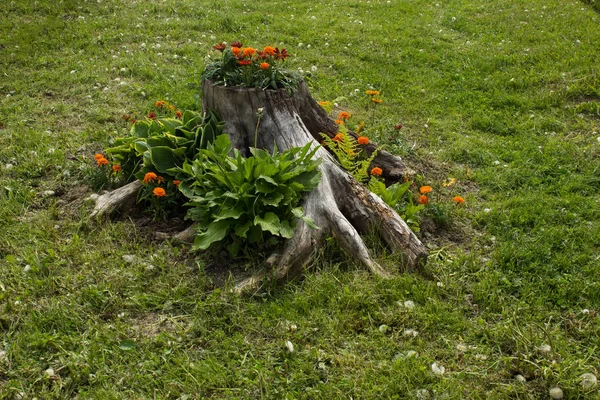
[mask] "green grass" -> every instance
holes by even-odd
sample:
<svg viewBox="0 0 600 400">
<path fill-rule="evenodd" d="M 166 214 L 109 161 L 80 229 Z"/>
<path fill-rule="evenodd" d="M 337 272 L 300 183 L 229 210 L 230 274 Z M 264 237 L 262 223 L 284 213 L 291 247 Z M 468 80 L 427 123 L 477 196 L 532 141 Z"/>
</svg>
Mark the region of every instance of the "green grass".
<svg viewBox="0 0 600 400">
<path fill-rule="evenodd" d="M 549 388 L 559 386 L 568 399 L 599 398 L 598 388 L 582 389 L 580 375 L 589 372 L 598 375 L 600 324 L 600 46 L 598 2 L 527 0 L 425 2 L 385 1 L 275 2 L 207 1 L 153 2 L 43 0 L 5 3 L 0 11 L 0 282 L 0 398 L 95 398 L 99 399 L 180 398 L 364 398 L 527 399 L 548 398 Z M 358 121 L 365 119 L 368 136 L 402 155 L 419 174 L 419 182 L 433 186 L 432 204 L 424 220 L 422 237 L 432 254 L 423 274 L 398 273 L 392 280 L 380 281 L 346 259 L 331 241 L 304 277 L 242 298 L 225 294 L 230 283 L 209 261 L 214 255 L 191 254 L 187 247 L 154 240 L 152 225 L 124 217 L 103 221 L 90 220 L 84 174 L 93 157 L 127 129 L 122 114 L 142 115 L 162 98 L 182 108 L 198 108 L 198 78 L 215 42 L 239 40 L 253 46 L 272 44 L 289 49 L 291 68 L 304 70 L 316 100 L 335 100 Z M 364 89 L 380 89 L 384 100 L 372 122 Z M 466 197 L 465 208 L 449 204 L 453 195 Z M 446 367 L 443 376 L 432 373 L 433 362 Z M 447 189 L 441 183 L 452 176 L 459 182 Z M 402 306 L 408 299 L 416 303 L 413 310 Z M 293 354 L 286 349 L 286 340 L 294 344 Z"/>
</svg>

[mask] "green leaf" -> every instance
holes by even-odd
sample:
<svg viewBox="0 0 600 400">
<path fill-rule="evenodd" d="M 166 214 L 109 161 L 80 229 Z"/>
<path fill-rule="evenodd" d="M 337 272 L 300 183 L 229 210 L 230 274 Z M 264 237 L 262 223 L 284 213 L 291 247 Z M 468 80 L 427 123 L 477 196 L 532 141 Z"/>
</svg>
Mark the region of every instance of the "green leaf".
<svg viewBox="0 0 600 400">
<path fill-rule="evenodd" d="M 233 220 L 239 219 L 245 212 L 244 208 L 239 207 L 235 207 L 237 208 L 229 209 L 225 209 L 220 212 L 214 219 L 214 221 L 218 221 L 228 219 L 235 219 Z"/>
<path fill-rule="evenodd" d="M 277 190 L 278 185 L 276 181 L 270 177 L 261 174 L 255 182 L 255 187 L 257 192 L 260 193 L 271 193 Z"/>
<path fill-rule="evenodd" d="M 234 230 L 236 235 L 242 238 L 246 238 L 247 233 L 249 229 L 253 224 L 252 221 L 246 221 L 245 223 L 238 225 L 235 226 Z"/>
<path fill-rule="evenodd" d="M 264 218 L 258 215 L 254 219 L 254 225 L 260 226 L 263 231 L 267 231 L 274 235 L 278 235 L 281 228 L 280 220 L 278 216 L 272 212 L 267 212 L 264 216 Z"/>
<path fill-rule="evenodd" d="M 172 118 L 162 118 L 157 121 L 163 128 L 167 130 L 170 134 L 175 135 L 175 129 L 181 126 L 182 122 L 180 120 Z"/>
<path fill-rule="evenodd" d="M 285 220 L 281 222 L 280 233 L 281 236 L 288 239 L 292 237 L 294 233 L 294 229 L 287 220 Z"/>
<path fill-rule="evenodd" d="M 210 223 L 206 230 L 198 234 L 195 239 L 193 249 L 198 250 L 196 249 L 204 250 L 208 249 L 213 243 L 223 240 L 227 234 L 229 230 L 230 223 L 227 221 L 215 221 Z"/>
<path fill-rule="evenodd" d="M 146 121 L 137 121 L 132 127 L 130 133 L 133 136 L 139 138 L 146 138 L 149 136 L 149 132 L 150 124 Z"/>
<path fill-rule="evenodd" d="M 184 157 L 182 157 L 185 149 L 174 149 L 164 146 L 159 146 L 150 148 L 150 156 L 152 164 L 153 164 L 158 172 L 167 174 L 169 169 L 184 165 L 183 164 Z"/>
<path fill-rule="evenodd" d="M 127 351 L 131 351 L 135 349 L 136 348 L 136 344 L 133 340 L 127 339 L 123 340 L 119 343 L 119 348 L 122 350 Z"/>
</svg>

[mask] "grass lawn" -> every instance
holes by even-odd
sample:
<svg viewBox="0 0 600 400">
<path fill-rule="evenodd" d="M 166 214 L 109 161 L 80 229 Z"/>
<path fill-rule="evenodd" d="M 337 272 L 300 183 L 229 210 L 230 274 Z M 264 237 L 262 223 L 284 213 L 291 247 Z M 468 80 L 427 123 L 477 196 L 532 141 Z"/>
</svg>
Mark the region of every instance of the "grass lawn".
<svg viewBox="0 0 600 400">
<path fill-rule="evenodd" d="M 561 391 L 565 399 L 600 399 L 600 389 L 581 376 L 600 372 L 600 21 L 598 1 L 516 0 L 483 1 L 363 0 L 315 2 L 288 0 L 254 2 L 237 0 L 158 2 L 108 0 L 4 1 L 0 10 L 0 380 L 0 399 L 193 399 L 197 398 L 348 399 L 541 399 Z M 422 216 L 420 236 L 431 252 L 423 273 L 404 274 L 401 267 L 391 280 L 377 279 L 345 257 L 331 240 L 302 278 L 241 297 L 227 294 L 228 274 L 213 263 L 214 254 L 195 254 L 187 247 L 155 239 L 158 227 L 143 218 L 123 216 L 101 221 L 91 219 L 89 172 L 96 154 L 129 129 L 122 115 L 144 116 L 160 98 L 182 109 L 199 109 L 199 75 L 214 53 L 212 45 L 223 40 L 255 46 L 273 45 L 289 49 L 289 68 L 303 70 L 315 99 L 335 101 L 358 121 L 365 119 L 367 136 L 401 156 L 418 172 L 417 183 L 432 186 L 431 201 Z M 366 89 L 380 89 L 383 101 L 372 115 Z M 458 194 L 466 199 L 464 206 L 455 206 L 450 199 Z M 452 187 L 442 185 L 449 177 L 458 179 Z M 388 265 L 396 262 L 381 252 Z"/>
</svg>

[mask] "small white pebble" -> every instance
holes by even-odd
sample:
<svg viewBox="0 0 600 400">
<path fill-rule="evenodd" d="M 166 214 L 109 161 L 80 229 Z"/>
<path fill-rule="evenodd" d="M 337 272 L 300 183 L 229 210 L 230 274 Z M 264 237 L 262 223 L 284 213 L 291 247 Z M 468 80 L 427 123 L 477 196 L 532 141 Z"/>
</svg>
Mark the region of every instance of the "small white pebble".
<svg viewBox="0 0 600 400">
<path fill-rule="evenodd" d="M 286 347 L 289 352 L 289 353 L 293 353 L 294 351 L 294 346 L 292 342 L 288 341 L 286 341 L 285 344 Z"/>
<path fill-rule="evenodd" d="M 487 213 L 491 212 L 491 209 L 490 208 L 486 208 L 485 207 L 484 212 Z"/>
<path fill-rule="evenodd" d="M 467 347 L 463 344 L 457 344 L 456 346 L 456 350 L 462 353 L 467 351 Z"/>
<path fill-rule="evenodd" d="M 410 358 L 414 357 L 414 358 L 418 357 L 418 353 L 417 352 L 413 350 L 408 350 L 410 351 L 407 351 L 404 358 Z"/>
<path fill-rule="evenodd" d="M 312 73 L 313 72 L 317 71 L 317 66 L 313 65 L 311 68 Z"/>
<path fill-rule="evenodd" d="M 125 313 L 123 312 L 121 312 L 117 314 L 118 319 L 119 318 L 123 318 L 125 315 Z"/>
<path fill-rule="evenodd" d="M 123 73 L 127 71 L 127 69 L 126 68 L 122 68 L 121 67 L 120 72 L 124 72 Z"/>
<path fill-rule="evenodd" d="M 53 377 L 55 374 L 54 370 L 51 368 L 49 368 L 44 371 L 44 374 L 49 377 Z"/>
<path fill-rule="evenodd" d="M 23 272 L 27 273 L 27 272 L 31 270 L 31 266 L 28 264 L 23 268 Z"/>
<path fill-rule="evenodd" d="M 9 170 L 13 168 L 15 166 L 12 164 L 8 163 L 5 165 L 5 169 Z"/>
<path fill-rule="evenodd" d="M 500 161 L 499 160 L 495 160 L 494 163 L 495 165 L 499 165 L 500 163 Z"/>
<path fill-rule="evenodd" d="M 518 382 L 523 383 L 527 382 L 526 381 L 526 379 L 523 375 L 519 374 L 515 376 L 515 378 Z"/>
<path fill-rule="evenodd" d="M 387 325 L 383 324 L 381 325 L 380 325 L 378 329 L 380 332 L 385 334 L 387 331 L 389 327 Z"/>
<path fill-rule="evenodd" d="M 549 393 L 552 399 L 557 400 L 558 400 L 562 399 L 564 395 L 562 389 L 558 387 L 553 387 L 555 388 L 550 389 Z"/>
<path fill-rule="evenodd" d="M 438 281 L 437 284 L 437 286 L 441 288 L 445 286 L 444 285 L 442 282 Z"/>
<path fill-rule="evenodd" d="M 588 309 L 583 309 L 582 312 L 584 314 L 589 314 L 590 312 L 590 310 Z"/>
<path fill-rule="evenodd" d="M 475 358 L 478 360 L 487 360 L 489 356 L 481 354 L 476 354 Z"/>
<path fill-rule="evenodd" d="M 443 375 L 445 372 L 445 367 L 441 366 L 443 365 L 438 365 L 435 361 L 433 364 L 432 362 L 431 368 L 432 372 L 437 375 Z"/>
<path fill-rule="evenodd" d="M 303 43 L 299 42 L 301 43 L 298 43 L 297 47 L 302 47 L 303 45 Z"/>
<path fill-rule="evenodd" d="M 50 197 L 55 195 L 55 191 L 51 190 L 47 190 L 43 192 L 43 196 L 46 197 Z"/>
<path fill-rule="evenodd" d="M 548 353 L 552 350 L 550 345 L 546 344 L 544 344 L 538 347 L 538 351 L 539 351 L 543 353 Z"/>
<path fill-rule="evenodd" d="M 123 255 L 122 257 L 125 262 L 130 263 L 134 262 L 136 260 L 136 256 L 134 255 Z"/>
<path fill-rule="evenodd" d="M 580 376 L 582 381 L 581 383 L 584 389 L 589 389 L 597 385 L 597 378 L 594 374 L 590 373 L 585 373 Z"/>
<path fill-rule="evenodd" d="M 406 300 L 403 304 L 405 308 L 411 310 L 415 308 L 415 303 L 411 300 Z"/>
<path fill-rule="evenodd" d="M 416 337 L 418 336 L 418 332 L 416 330 L 412 329 L 408 329 L 404 330 L 404 335 L 407 336 L 412 337 Z"/>
<path fill-rule="evenodd" d="M 297 329 L 297 325 L 295 324 L 291 324 L 289 327 L 290 331 L 296 331 Z"/>
</svg>

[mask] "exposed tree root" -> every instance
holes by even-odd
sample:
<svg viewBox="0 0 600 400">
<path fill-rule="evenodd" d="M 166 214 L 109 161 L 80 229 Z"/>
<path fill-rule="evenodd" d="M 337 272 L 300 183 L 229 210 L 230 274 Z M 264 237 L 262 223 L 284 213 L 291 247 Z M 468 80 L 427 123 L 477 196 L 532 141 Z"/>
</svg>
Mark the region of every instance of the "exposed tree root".
<svg viewBox="0 0 600 400">
<path fill-rule="evenodd" d="M 134 181 L 119 188 L 98 197 L 96 200 L 94 209 L 91 214 L 91 217 L 98 217 L 107 216 L 123 206 L 134 204 L 137 194 L 142 186 L 141 181 Z"/>
</svg>

